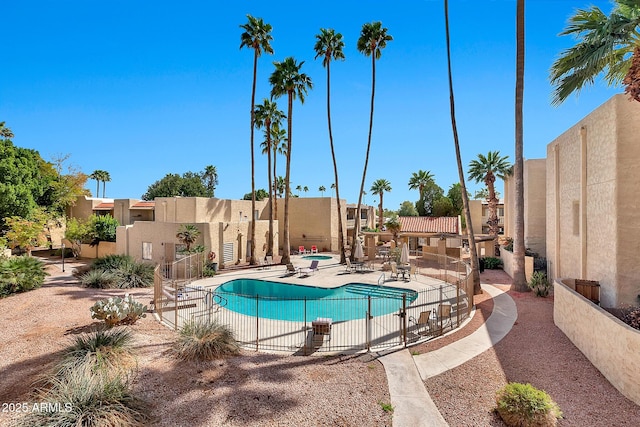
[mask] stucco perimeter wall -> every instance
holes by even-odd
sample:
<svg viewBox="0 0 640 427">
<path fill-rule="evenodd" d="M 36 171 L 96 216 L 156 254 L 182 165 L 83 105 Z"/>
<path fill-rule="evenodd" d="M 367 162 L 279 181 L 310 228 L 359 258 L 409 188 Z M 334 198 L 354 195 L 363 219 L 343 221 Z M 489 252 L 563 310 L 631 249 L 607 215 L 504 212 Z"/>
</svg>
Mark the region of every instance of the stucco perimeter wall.
<svg viewBox="0 0 640 427">
<path fill-rule="evenodd" d="M 638 253 L 640 253 L 640 211 L 638 207 L 640 180 L 640 103 L 628 100 L 627 96 L 620 95 L 614 98 L 617 114 L 617 138 L 618 142 L 617 151 L 616 187 L 617 223 L 617 248 L 616 252 L 617 270 L 617 305 L 624 304 L 637 304 L 640 290 Z"/>
<path fill-rule="evenodd" d="M 513 261 L 514 256 L 513 253 L 502 248 L 500 252 L 500 257 L 503 263 L 503 269 L 509 276 L 513 278 L 513 272 L 514 268 Z M 534 258 L 530 256 L 525 256 L 525 277 L 527 281 L 530 281 L 532 275 L 534 270 Z"/>
<path fill-rule="evenodd" d="M 338 222 L 337 203 L 335 198 L 329 197 L 307 198 L 289 198 L 290 246 L 296 251 L 300 245 L 309 250 L 313 244 L 318 247 L 318 251 L 328 251 L 335 252 L 339 251 L 338 240 Z M 284 240 L 284 199 L 278 199 L 277 217 L 279 225 L 279 233 L 278 240 L 280 248 L 283 248 Z M 346 238 L 346 202 L 341 199 L 341 205 L 344 237 Z"/>
<path fill-rule="evenodd" d="M 617 137 L 618 120 L 617 116 L 618 96 L 612 98 L 568 130 L 547 146 L 547 201 L 546 229 L 547 257 L 550 262 L 550 277 L 573 277 L 599 281 L 601 285 L 601 301 L 603 306 L 614 306 L 617 301 L 616 289 L 617 261 L 617 210 L 616 205 L 617 183 L 616 179 Z"/>
<path fill-rule="evenodd" d="M 482 234 L 482 200 L 469 200 L 469 208 L 474 234 Z"/>
<path fill-rule="evenodd" d="M 81 244 L 81 249 L 80 258 L 86 258 L 93 259 L 100 258 L 117 253 L 117 247 L 116 242 L 109 242 L 103 241 L 96 245 L 92 246 L 88 244 Z"/>
<path fill-rule="evenodd" d="M 524 214 L 525 236 L 525 247 L 530 249 L 541 257 L 546 257 L 546 159 L 533 159 L 524 161 Z"/>
<path fill-rule="evenodd" d="M 573 279 L 555 279 L 554 284 L 554 321 L 556 325 L 607 379 L 617 389 L 626 397 L 640 405 L 640 360 L 637 356 L 640 352 L 640 331 L 636 330 L 625 324 L 601 308 L 593 304 L 571 289 Z"/>
</svg>

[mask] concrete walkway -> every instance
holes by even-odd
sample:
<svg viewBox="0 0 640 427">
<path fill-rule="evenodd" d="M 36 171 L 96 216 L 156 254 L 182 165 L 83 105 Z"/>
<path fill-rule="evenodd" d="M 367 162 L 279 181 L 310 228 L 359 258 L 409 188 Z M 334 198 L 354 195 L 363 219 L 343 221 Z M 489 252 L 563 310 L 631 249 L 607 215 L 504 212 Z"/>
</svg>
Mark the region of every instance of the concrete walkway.
<svg viewBox="0 0 640 427">
<path fill-rule="evenodd" d="M 489 349 L 503 338 L 511 329 L 517 318 L 517 311 L 515 303 L 509 295 L 493 286 L 483 284 L 481 288 L 492 296 L 494 303 L 492 314 L 483 325 L 471 334 L 451 344 L 437 350 L 412 357 L 407 349 L 380 357 L 387 375 L 392 404 L 394 408 L 393 425 L 397 427 L 414 426 L 419 427 L 444 426 L 448 425 L 431 399 L 424 386 L 423 380 L 458 366 Z"/>
</svg>

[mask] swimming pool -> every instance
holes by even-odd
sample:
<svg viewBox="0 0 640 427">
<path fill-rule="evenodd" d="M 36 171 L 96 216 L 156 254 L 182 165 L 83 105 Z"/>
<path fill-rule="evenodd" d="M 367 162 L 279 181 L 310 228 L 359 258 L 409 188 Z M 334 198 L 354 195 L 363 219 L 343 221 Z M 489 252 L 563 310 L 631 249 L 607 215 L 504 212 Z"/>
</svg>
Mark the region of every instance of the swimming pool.
<svg viewBox="0 0 640 427">
<path fill-rule="evenodd" d="M 318 260 L 328 260 L 333 258 L 332 256 L 324 255 L 306 255 L 302 257 L 303 259 Z"/>
<path fill-rule="evenodd" d="M 403 294 L 406 294 L 407 306 L 417 298 L 417 293 L 411 290 L 359 283 L 352 283 L 335 288 L 325 288 L 251 279 L 237 279 L 225 283 L 214 290 L 214 299 L 217 303 L 223 301 L 224 308 L 246 315 L 270 319 L 290 321 L 310 321 L 320 317 L 331 318 L 334 322 L 367 318 L 366 314 L 369 306 L 369 295 L 371 298 L 371 316 L 379 316 L 395 312 L 401 308 Z"/>
</svg>

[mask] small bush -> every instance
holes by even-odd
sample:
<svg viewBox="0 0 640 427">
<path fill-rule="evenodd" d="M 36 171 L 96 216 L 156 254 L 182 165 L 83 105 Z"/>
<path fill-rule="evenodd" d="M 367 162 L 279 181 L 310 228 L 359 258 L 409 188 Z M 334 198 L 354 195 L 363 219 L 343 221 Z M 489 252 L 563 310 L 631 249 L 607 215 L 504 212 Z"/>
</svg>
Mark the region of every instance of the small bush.
<svg viewBox="0 0 640 427">
<path fill-rule="evenodd" d="M 220 358 L 229 355 L 233 355 L 239 353 L 239 347 L 230 328 L 215 321 L 190 321 L 181 328 L 179 337 L 174 346 L 174 352 L 179 359 L 186 360 L 211 360 Z"/>
<path fill-rule="evenodd" d="M 528 287 L 533 291 L 534 291 L 536 296 L 543 297 L 548 296 L 551 288 L 551 284 L 547 277 L 545 273 L 539 271 L 535 271 L 532 275 L 530 282 L 528 283 Z"/>
<path fill-rule="evenodd" d="M 116 278 L 115 283 L 118 288 L 124 289 L 148 287 L 152 286 L 154 282 L 154 265 L 142 263 L 137 263 L 123 265 L 119 270 L 113 272 Z"/>
<path fill-rule="evenodd" d="M 107 255 L 107 256 L 94 260 L 92 264 L 92 270 L 115 271 L 122 269 L 126 266 L 135 263 L 134 259 L 128 255 Z"/>
<path fill-rule="evenodd" d="M 487 269 L 500 269 L 502 266 L 502 261 L 500 258 L 492 257 L 485 257 L 484 260 L 484 267 Z"/>
<path fill-rule="evenodd" d="M 17 425 L 30 427 L 36 425 L 45 426 L 147 426 L 150 422 L 149 409 L 145 403 L 133 395 L 126 380 L 118 377 L 108 379 L 95 375 L 88 375 L 80 370 L 73 370 L 61 378 L 53 378 L 51 388 L 40 390 L 36 400 L 40 409 L 29 412 L 24 418 L 18 421 Z"/>
<path fill-rule="evenodd" d="M 91 270 L 80 276 L 80 280 L 83 285 L 87 287 L 94 288 L 98 288 L 105 289 L 114 287 L 117 279 L 115 274 L 109 271 L 97 270 Z"/>
<path fill-rule="evenodd" d="M 125 328 L 118 328 L 114 329 L 101 329 L 95 332 L 81 335 L 74 338 L 71 345 L 62 351 L 62 360 L 53 368 L 53 377 L 61 379 L 75 371 L 83 372 L 87 375 L 103 375 L 107 378 L 126 377 L 135 364 L 132 348 L 133 338 L 131 332 Z"/>
<path fill-rule="evenodd" d="M 558 419 L 562 417 L 562 413 L 557 405 L 546 392 L 537 389 L 529 384 L 522 384 L 513 382 L 508 384 L 496 393 L 497 411 L 503 420 L 508 426 L 529 427 L 538 427 L 555 426 Z"/>
<path fill-rule="evenodd" d="M 36 258 L 28 256 L 13 257 L 0 259 L 0 298 L 15 293 L 29 291 L 38 288 L 42 285 L 47 274 L 44 269 L 44 263 Z"/>
<path fill-rule="evenodd" d="M 116 297 L 112 297 L 107 300 L 101 300 L 96 302 L 90 309 L 92 318 L 105 321 L 106 325 L 109 327 L 128 324 L 133 324 L 140 318 L 146 317 L 147 306 L 135 301 L 132 296 L 125 294 L 124 298 Z"/>
<path fill-rule="evenodd" d="M 640 307 L 625 307 L 621 309 L 621 320 L 630 326 L 636 329 L 640 329 Z"/>
</svg>

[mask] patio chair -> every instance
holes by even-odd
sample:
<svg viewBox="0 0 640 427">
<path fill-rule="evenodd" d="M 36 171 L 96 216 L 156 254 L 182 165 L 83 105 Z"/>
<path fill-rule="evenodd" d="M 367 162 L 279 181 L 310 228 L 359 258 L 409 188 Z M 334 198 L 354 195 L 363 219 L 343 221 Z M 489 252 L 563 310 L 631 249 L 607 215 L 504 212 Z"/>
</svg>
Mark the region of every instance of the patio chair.
<svg viewBox="0 0 640 427">
<path fill-rule="evenodd" d="M 444 328 L 452 325 L 452 316 L 451 318 L 452 305 L 449 303 L 443 303 L 438 305 L 436 316 L 436 328 L 438 328 L 441 334 Z"/>
<path fill-rule="evenodd" d="M 299 272 L 300 276 L 304 275 L 308 275 L 311 273 L 315 273 L 318 269 L 319 260 L 313 260 L 310 266 L 309 267 L 300 269 Z"/>
<path fill-rule="evenodd" d="M 329 343 L 331 341 L 331 337 L 332 319 L 330 318 L 322 318 L 318 317 L 316 320 L 312 321 L 313 339 L 314 337 L 314 342 L 317 336 L 321 339 L 324 344 L 324 336 L 327 335 Z"/>
<path fill-rule="evenodd" d="M 306 253 L 306 250 L 304 246 L 299 246 L 298 250 L 298 254 L 301 254 L 302 255 Z"/>
<path fill-rule="evenodd" d="M 430 310 L 424 311 L 420 313 L 420 314 L 417 320 L 414 316 L 409 316 L 409 322 L 415 324 L 417 328 L 417 332 L 420 336 L 420 334 L 427 334 L 432 328 L 436 320 L 435 315 L 435 311 Z M 424 329 L 423 333 L 420 329 Z"/>
<path fill-rule="evenodd" d="M 346 258 L 346 270 L 344 271 L 348 271 L 349 273 L 353 273 L 351 272 L 355 271 L 355 266 L 351 264 L 350 259 L 348 258 Z"/>
<path fill-rule="evenodd" d="M 398 272 L 396 263 L 392 262 L 391 265 L 391 273 L 390 278 L 393 280 L 398 280 Z"/>
<path fill-rule="evenodd" d="M 312 244 L 310 253 L 313 254 L 317 254 L 318 252 L 317 246 L 313 245 Z"/>
<path fill-rule="evenodd" d="M 293 266 L 294 265 L 290 263 L 286 265 L 286 272 L 288 276 L 294 275 L 298 273 L 298 269 L 297 268 Z"/>
<path fill-rule="evenodd" d="M 273 264 L 273 257 L 271 256 L 266 256 L 265 270 L 266 269 L 270 269 L 270 268 Z"/>
<path fill-rule="evenodd" d="M 411 280 L 411 276 L 414 276 L 415 280 L 417 280 L 417 268 L 415 264 L 413 264 L 410 266 L 409 275 L 409 280 Z"/>
</svg>

